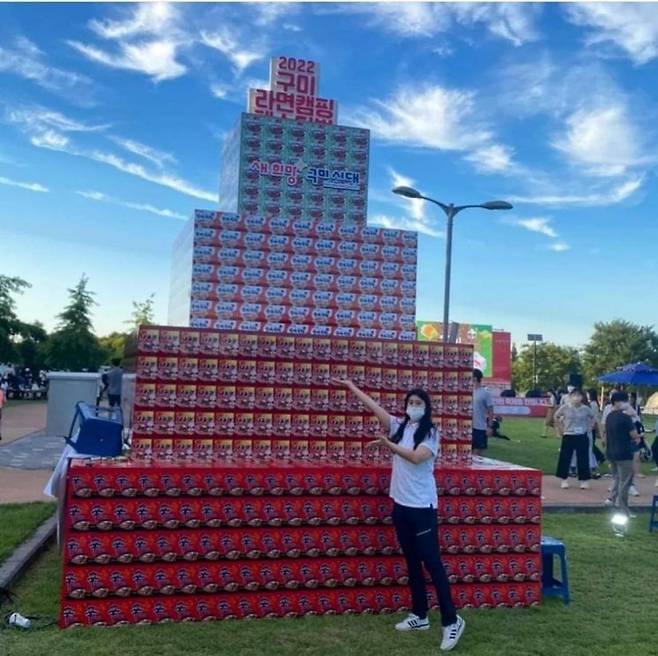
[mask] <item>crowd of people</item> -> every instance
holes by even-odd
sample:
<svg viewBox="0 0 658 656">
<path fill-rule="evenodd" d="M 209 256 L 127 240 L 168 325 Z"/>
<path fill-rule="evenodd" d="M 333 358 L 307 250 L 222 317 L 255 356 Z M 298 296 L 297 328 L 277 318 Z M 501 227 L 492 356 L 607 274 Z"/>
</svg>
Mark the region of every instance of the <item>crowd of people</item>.
<svg viewBox="0 0 658 656">
<path fill-rule="evenodd" d="M 585 391 L 570 385 L 566 391 L 552 389 L 549 394 L 549 405 L 541 437 L 547 437 L 551 428 L 561 440 L 561 445 L 555 474 L 561 481 L 561 488 L 566 489 L 570 487 L 569 476 L 577 476 L 581 489 L 588 489 L 590 479 L 611 476 L 614 482 L 608 490 L 610 494 L 604 501 L 605 505 L 612 506 L 629 515 L 628 496 L 639 496 L 635 478 L 644 476 L 640 471 L 641 461 L 653 459 L 658 469 L 658 436 L 650 448 L 645 438 L 646 431 L 642 421 L 641 400 L 634 391 L 629 393 L 618 387 L 611 390 L 601 401 L 595 389 Z"/>
<path fill-rule="evenodd" d="M 3 391 L 6 399 L 11 398 L 45 398 L 47 395 L 48 384 L 47 371 L 43 369 L 35 373 L 28 367 L 20 367 L 9 364 L 0 366 L 0 387 Z"/>
</svg>

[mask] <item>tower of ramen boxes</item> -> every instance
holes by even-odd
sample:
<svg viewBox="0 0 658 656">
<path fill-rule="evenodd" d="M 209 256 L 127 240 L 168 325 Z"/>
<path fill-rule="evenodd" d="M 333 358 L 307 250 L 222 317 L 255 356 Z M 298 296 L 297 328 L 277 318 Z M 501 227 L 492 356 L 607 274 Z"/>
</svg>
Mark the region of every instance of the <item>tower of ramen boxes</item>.
<svg viewBox="0 0 658 656">
<path fill-rule="evenodd" d="M 440 540 L 456 603 L 461 607 L 525 606 L 540 603 L 540 472 L 500 463 L 469 465 L 471 347 L 414 342 L 313 337 L 143 326 L 139 336 L 138 373 L 132 458 L 128 462 L 72 463 L 67 488 L 61 626 L 108 625 L 213 619 L 388 612 L 410 607 L 405 568 L 391 525 L 391 501 L 387 496 L 390 467 L 383 453 L 367 451 L 362 445 L 380 432 L 377 423 L 341 389 L 330 386 L 329 378 L 351 376 L 394 414 L 400 412 L 402 394 L 417 383 L 430 391 L 443 436 L 441 465 L 435 471 L 439 490 Z"/>
<path fill-rule="evenodd" d="M 389 453 L 363 447 L 380 433 L 378 422 L 344 389 L 331 383 L 331 378 L 351 378 L 392 414 L 402 415 L 404 395 L 415 386 L 431 393 L 435 420 L 441 430 L 441 456 L 435 475 L 440 494 L 441 546 L 456 603 L 461 607 L 528 606 L 540 602 L 540 472 L 500 463 L 471 463 L 472 347 L 415 341 L 416 234 L 366 226 L 368 131 L 335 125 L 337 104 L 318 95 L 318 64 L 277 56 L 272 63 L 269 90 L 255 90 L 235 132 L 226 142 L 220 193 L 226 212 L 198 210 L 182 231 L 173 255 L 169 326 L 141 327 L 135 357 L 137 374 L 131 455 L 125 460 L 73 461 L 67 475 L 60 626 L 141 624 L 193 620 L 389 612 L 409 607 L 406 572 L 391 524 Z"/>
</svg>

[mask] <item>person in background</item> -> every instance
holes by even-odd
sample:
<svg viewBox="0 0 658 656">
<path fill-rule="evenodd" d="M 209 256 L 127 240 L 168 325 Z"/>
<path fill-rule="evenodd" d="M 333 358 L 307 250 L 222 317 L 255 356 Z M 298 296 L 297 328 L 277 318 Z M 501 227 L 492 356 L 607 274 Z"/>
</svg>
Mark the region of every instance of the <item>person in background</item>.
<svg viewBox="0 0 658 656">
<path fill-rule="evenodd" d="M 472 424 L 472 446 L 473 454 L 482 456 L 484 451 L 488 448 L 488 437 L 491 436 L 491 426 L 494 418 L 493 411 L 493 402 L 491 394 L 488 389 L 482 386 L 483 372 L 478 369 L 473 369 L 473 391 Z"/>
<path fill-rule="evenodd" d="M 572 385 L 567 385 L 566 393 L 562 392 L 560 399 L 560 406 L 567 404 L 570 400 L 570 396 L 571 394 L 575 389 L 576 388 Z"/>
<path fill-rule="evenodd" d="M 630 392 L 628 403 L 633 409 L 636 413 L 641 422 L 641 408 L 638 396 L 636 392 Z"/>
<path fill-rule="evenodd" d="M 2 440 L 2 434 L 1 436 L 2 428 L 2 410 L 5 404 L 7 384 L 3 379 L 0 383 L 0 440 Z"/>
<path fill-rule="evenodd" d="M 112 360 L 112 368 L 107 372 L 108 386 L 107 384 L 108 399 L 110 407 L 121 407 L 121 398 L 122 388 L 123 370 L 120 366 L 121 362 L 121 358 L 116 358 Z"/>
<path fill-rule="evenodd" d="M 611 466 L 614 480 L 610 502 L 613 507 L 631 517 L 628 501 L 629 490 L 633 480 L 633 444 L 640 443 L 640 436 L 631 417 L 624 409 L 624 405 L 628 403 L 628 394 L 624 392 L 614 392 L 611 398 L 612 407 L 606 418 L 605 431 L 606 456 Z"/>
<path fill-rule="evenodd" d="M 541 436 L 543 438 L 547 438 L 549 428 L 553 428 L 555 431 L 554 415 L 558 405 L 557 396 L 556 392 L 551 388 L 548 393 L 548 400 L 547 411 L 544 423 L 544 427 L 543 432 Z"/>
<path fill-rule="evenodd" d="M 624 394 L 627 400 L 621 402 L 621 409 L 625 414 L 629 416 L 639 434 L 639 430 L 642 426 L 639 416 L 630 404 L 628 397 L 628 393 L 616 387 L 610 394 L 609 403 L 604 407 L 602 415 L 601 423 L 603 435 L 602 439 L 604 443 L 608 441 L 605 435 L 605 429 L 607 418 L 614 409 L 612 399 L 617 394 Z M 638 443 L 633 442 L 631 448 L 635 454 L 633 460 L 634 474 L 639 468 L 639 451 L 641 447 L 642 439 Z M 641 496 L 634 484 L 633 479 L 631 479 L 631 483 L 628 491 L 631 496 Z M 612 505 L 612 500 L 609 496 L 605 501 L 605 505 Z M 613 488 L 611 487 L 607 489 L 610 493 Z"/>
<path fill-rule="evenodd" d="M 560 406 L 555 415 L 555 421 L 559 426 L 559 430 L 562 435 L 562 440 L 556 472 L 556 476 L 562 480 L 561 488 L 565 489 L 569 487 L 568 478 L 570 461 L 575 450 L 576 455 L 578 474 L 581 489 L 588 489 L 591 476 L 591 471 L 589 463 L 589 446 L 588 433 L 594 426 L 596 419 L 591 407 L 584 403 L 584 396 L 580 389 L 573 389 L 569 396 L 569 402 Z"/>
<path fill-rule="evenodd" d="M 436 588 L 443 628 L 440 649 L 447 652 L 456 646 L 465 628 L 465 621 L 457 614 L 451 595 L 450 584 L 441 560 L 437 529 L 437 508 L 438 500 L 434 475 L 434 461 L 439 451 L 439 433 L 432 421 L 431 399 L 423 389 L 413 389 L 405 396 L 405 416 L 399 419 L 390 415 L 350 380 L 332 379 L 332 383 L 346 387 L 377 417 L 384 432 L 384 436 L 370 444 L 391 450 L 393 454 L 389 496 L 394 500 L 392 517 L 397 537 L 407 565 L 412 602 L 412 611 L 407 618 L 395 625 L 397 631 L 429 630 L 428 610 L 424 566 Z"/>
<path fill-rule="evenodd" d="M 590 388 L 587 393 L 589 404 L 596 417 L 596 422 L 591 432 L 591 449 L 593 460 L 591 460 L 592 468 L 592 474 L 593 478 L 600 478 L 601 474 L 597 470 L 599 465 L 605 462 L 605 454 L 597 447 L 596 440 L 601 438 L 601 429 L 600 425 L 601 415 L 601 409 L 596 389 Z"/>
</svg>

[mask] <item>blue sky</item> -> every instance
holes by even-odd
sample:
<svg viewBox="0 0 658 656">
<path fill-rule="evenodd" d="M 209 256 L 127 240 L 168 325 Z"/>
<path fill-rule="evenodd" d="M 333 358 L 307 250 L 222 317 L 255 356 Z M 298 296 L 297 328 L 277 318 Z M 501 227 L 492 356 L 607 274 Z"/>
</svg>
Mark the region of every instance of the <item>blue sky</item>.
<svg viewBox="0 0 658 656">
<path fill-rule="evenodd" d="M 193 208 L 216 208 L 221 144 L 246 104 L 246 89 L 266 83 L 270 56 L 284 54 L 320 61 L 322 95 L 339 100 L 339 123 L 371 128 L 369 222 L 420 230 L 418 318 L 441 319 L 444 257 L 443 218 L 432 205 L 410 202 L 389 193 L 393 185 L 408 183 L 445 202 L 472 203 L 501 197 L 516 205 L 512 212 L 465 211 L 456 220 L 453 260 L 452 319 L 510 329 L 517 343 L 534 331 L 555 342 L 576 345 L 586 342 L 594 322 L 621 317 L 644 324 L 657 323 L 655 251 L 658 240 L 656 173 L 658 109 L 658 7 L 653 4 L 221 4 L 98 4 L 0 4 L 0 272 L 25 278 L 34 286 L 18 299 L 19 317 L 53 327 L 71 286 L 86 272 L 99 303 L 93 322 L 99 335 L 124 326 L 133 302 L 155 292 L 157 320 L 166 320 L 171 245 Z"/>
</svg>

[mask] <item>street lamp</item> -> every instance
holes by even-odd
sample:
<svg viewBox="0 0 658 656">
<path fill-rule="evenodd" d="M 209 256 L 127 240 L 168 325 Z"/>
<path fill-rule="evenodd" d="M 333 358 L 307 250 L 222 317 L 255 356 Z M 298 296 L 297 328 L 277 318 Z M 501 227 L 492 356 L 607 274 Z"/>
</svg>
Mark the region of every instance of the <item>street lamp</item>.
<svg viewBox="0 0 658 656">
<path fill-rule="evenodd" d="M 417 190 L 411 187 L 403 186 L 399 186 L 392 189 L 393 193 L 412 199 L 422 199 L 433 203 L 439 206 L 446 215 L 447 219 L 446 242 L 446 256 L 444 286 L 443 338 L 443 342 L 448 342 L 449 312 L 450 290 L 451 263 L 453 220 L 456 215 L 463 210 L 469 208 L 481 208 L 489 210 L 507 210 L 512 209 L 512 205 L 505 201 L 490 201 L 480 204 L 472 204 L 460 206 L 456 206 L 452 203 L 448 205 L 434 199 L 424 196 Z"/>
<path fill-rule="evenodd" d="M 537 390 L 538 388 L 538 379 L 536 363 L 537 353 L 537 342 L 543 342 L 543 335 L 539 334 L 528 334 L 527 338 L 529 342 L 533 342 L 534 347 L 533 352 L 533 381 L 534 389 Z"/>
</svg>

